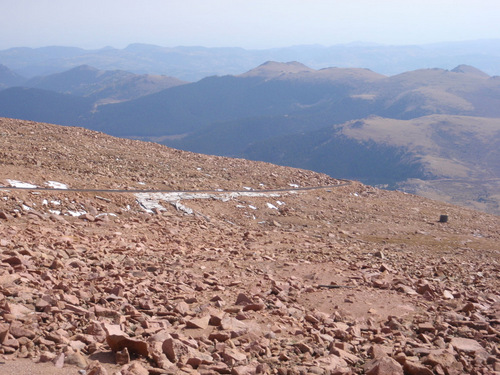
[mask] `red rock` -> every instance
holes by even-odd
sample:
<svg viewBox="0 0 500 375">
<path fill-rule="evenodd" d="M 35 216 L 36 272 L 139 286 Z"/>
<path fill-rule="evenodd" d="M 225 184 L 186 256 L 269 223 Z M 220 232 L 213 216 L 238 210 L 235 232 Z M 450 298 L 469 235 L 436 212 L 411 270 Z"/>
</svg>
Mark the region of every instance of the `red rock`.
<svg viewBox="0 0 500 375">
<path fill-rule="evenodd" d="M 96 361 L 88 366 L 86 375 L 108 375 L 108 373 L 106 369 L 98 362 Z"/>
<path fill-rule="evenodd" d="M 306 314 L 304 318 L 307 321 L 312 324 L 318 324 L 319 322 L 319 321 L 316 317 L 311 314 Z"/>
<path fill-rule="evenodd" d="M 80 214 L 79 219 L 84 220 L 91 222 L 94 222 L 95 221 L 95 217 L 89 214 L 90 213 L 86 213 L 81 215 Z"/>
<path fill-rule="evenodd" d="M 94 307 L 95 315 L 98 317 L 104 317 L 112 319 L 115 324 L 117 324 L 120 322 L 121 314 L 117 311 L 113 309 L 111 309 L 105 308 L 99 305 L 95 305 Z"/>
<path fill-rule="evenodd" d="M 397 290 L 407 294 L 410 295 L 415 295 L 419 294 L 412 288 L 408 286 L 401 284 L 399 286 L 398 284 Z"/>
<path fill-rule="evenodd" d="M 341 374 L 345 373 L 346 374 L 349 372 L 348 365 L 344 360 L 337 356 L 330 354 L 330 355 L 316 359 L 314 360 L 314 364 L 324 370 L 328 370 L 332 374 Z"/>
<path fill-rule="evenodd" d="M 374 359 L 390 355 L 392 353 L 392 349 L 384 346 L 378 345 L 374 344 L 376 345 L 372 345 L 368 350 L 368 353 L 371 358 Z"/>
<path fill-rule="evenodd" d="M 4 341 L 4 347 L 10 347 L 15 349 L 19 349 L 20 345 L 19 341 L 16 339 L 12 338 Z"/>
<path fill-rule="evenodd" d="M 455 349 L 456 350 L 461 351 L 467 353 L 475 353 L 479 351 L 485 351 L 485 350 L 476 340 L 464 338 L 452 338 L 450 343 Z"/>
<path fill-rule="evenodd" d="M 43 363 L 55 361 L 53 360 L 56 358 L 56 354 L 51 352 L 45 351 L 40 354 L 39 362 Z"/>
<path fill-rule="evenodd" d="M 38 299 L 35 305 L 36 312 L 37 311 L 42 311 L 47 307 L 52 305 L 47 301 L 43 299 Z"/>
<path fill-rule="evenodd" d="M 162 347 L 163 352 L 171 362 L 176 363 L 180 360 L 181 355 L 188 353 L 189 351 L 186 345 L 182 343 L 178 340 L 173 338 L 168 338 L 163 342 Z"/>
<path fill-rule="evenodd" d="M 183 316 L 186 316 L 190 311 L 189 305 L 186 302 L 182 301 L 175 305 L 174 310 L 175 312 Z"/>
<path fill-rule="evenodd" d="M 143 365 L 136 361 L 128 365 L 125 365 L 121 370 L 121 375 L 149 375 L 149 372 Z"/>
<path fill-rule="evenodd" d="M 34 339 L 36 337 L 36 333 L 33 331 L 22 326 L 22 324 L 18 321 L 14 321 L 11 325 L 9 331 L 9 332 L 14 338 L 26 337 L 30 339 Z"/>
<path fill-rule="evenodd" d="M 302 353 L 308 353 L 313 354 L 314 352 L 314 350 L 308 345 L 304 343 L 298 343 L 293 346 L 297 347 Z"/>
<path fill-rule="evenodd" d="M 107 332 L 105 331 L 100 323 L 96 321 L 92 321 L 87 327 L 85 330 L 86 333 L 94 337 L 97 342 L 104 342 L 106 338 L 107 334 Z"/>
<path fill-rule="evenodd" d="M 248 304 L 243 307 L 243 311 L 260 311 L 265 309 L 265 304 L 261 303 L 250 303 L 252 304 Z"/>
<path fill-rule="evenodd" d="M 66 337 L 60 334 L 59 332 L 54 331 L 47 334 L 46 334 L 45 338 L 54 342 L 57 344 L 69 344 L 69 339 Z"/>
<path fill-rule="evenodd" d="M 209 340 L 216 340 L 219 342 L 224 342 L 230 339 L 231 338 L 231 334 L 228 332 L 217 331 L 215 332 L 210 333 L 209 338 Z"/>
<path fill-rule="evenodd" d="M 4 323 L 0 323 L 0 345 L 2 345 L 8 337 L 9 329 L 10 326 L 9 325 Z"/>
<path fill-rule="evenodd" d="M 223 330 L 232 332 L 233 335 L 237 337 L 242 335 L 248 332 L 249 328 L 245 323 L 241 321 L 234 318 L 229 317 L 225 317 L 221 322 L 221 327 Z"/>
<path fill-rule="evenodd" d="M 78 351 L 73 353 L 67 354 L 64 360 L 65 365 L 66 364 L 73 365 L 81 368 L 85 368 L 88 366 L 88 362 L 86 358 Z"/>
<path fill-rule="evenodd" d="M 6 310 L 17 319 L 23 320 L 26 316 L 34 313 L 34 311 L 21 304 L 7 303 L 7 308 Z"/>
<path fill-rule="evenodd" d="M 405 375 L 433 375 L 433 371 L 427 367 L 420 363 L 410 361 L 406 361 L 403 367 Z"/>
<path fill-rule="evenodd" d="M 204 364 L 208 364 L 206 365 L 213 363 L 213 359 L 210 355 L 203 353 L 200 352 L 196 350 L 192 349 L 190 352 L 186 361 L 186 363 L 196 369 L 197 368 L 201 365 Z"/>
<path fill-rule="evenodd" d="M 54 259 L 49 268 L 53 270 L 59 269 L 63 269 L 65 266 L 63 262 L 59 259 Z"/>
<path fill-rule="evenodd" d="M 454 297 L 452 293 L 448 290 L 444 290 L 443 293 L 443 298 L 449 300 L 455 299 L 454 298 Z"/>
<path fill-rule="evenodd" d="M 456 361 L 455 356 L 451 353 L 447 351 L 443 350 L 435 350 L 430 352 L 428 356 L 424 357 L 422 360 L 423 363 L 433 366 L 439 365 L 445 368 L 450 366 Z"/>
<path fill-rule="evenodd" d="M 402 366 L 396 361 L 388 356 L 384 356 L 370 361 L 364 365 L 365 375 L 402 375 L 404 374 Z"/>
<path fill-rule="evenodd" d="M 82 307 L 69 304 L 65 304 L 65 310 L 69 311 L 77 315 L 81 315 L 83 316 L 89 314 L 89 311 L 86 309 Z"/>
<path fill-rule="evenodd" d="M 7 220 L 5 221 L 12 220 L 13 218 L 13 216 L 12 216 L 6 212 L 4 211 L 0 211 L 0 219 Z"/>
<path fill-rule="evenodd" d="M 118 325 L 112 325 L 103 323 L 103 327 L 107 334 L 106 337 L 106 342 L 110 347 L 112 351 L 117 352 L 127 348 L 130 353 L 135 353 L 147 357 L 149 356 L 149 349 L 147 343 L 144 341 L 131 338 L 122 331 Z"/>
<path fill-rule="evenodd" d="M 239 366 L 233 367 L 231 371 L 231 375 L 255 375 L 257 374 L 257 370 L 256 366 L 252 365 L 249 365 L 245 366 Z"/>
<path fill-rule="evenodd" d="M 222 356 L 227 364 L 231 366 L 232 365 L 239 363 L 246 362 L 247 358 L 247 357 L 243 352 L 239 351 L 239 350 L 226 348 L 223 353 Z"/>
<path fill-rule="evenodd" d="M 431 332 L 431 333 L 435 332 L 435 328 L 433 324 L 429 322 L 425 322 L 427 323 L 422 323 L 418 325 L 417 333 L 418 331 L 418 333 Z"/>
<path fill-rule="evenodd" d="M 210 314 L 210 319 L 209 324 L 213 326 L 218 326 L 221 324 L 223 317 L 224 319 L 225 313 L 222 311 L 211 311 Z"/>
<path fill-rule="evenodd" d="M 116 352 L 115 357 L 115 362 L 120 365 L 124 365 L 130 363 L 130 356 L 127 348 L 126 346 L 123 350 L 119 351 Z"/>
<path fill-rule="evenodd" d="M 186 321 L 186 328 L 201 329 L 207 329 L 211 318 L 207 314 L 207 316 L 200 318 L 196 318 L 189 320 Z"/>
<path fill-rule="evenodd" d="M 251 304 L 254 302 L 244 294 L 242 293 L 240 293 L 237 298 L 237 299 L 235 303 L 237 305 L 246 305 Z"/>
<path fill-rule="evenodd" d="M 333 346 L 329 353 L 336 355 L 346 361 L 348 364 L 353 365 L 361 361 L 361 359 L 355 355 L 348 352 L 344 350 L 334 347 Z"/>
<path fill-rule="evenodd" d="M 63 368 L 64 366 L 65 358 L 65 354 L 63 353 L 61 353 L 55 357 L 53 361 L 55 367 L 58 368 Z"/>
<path fill-rule="evenodd" d="M 202 363 L 206 364 L 210 364 L 213 362 L 213 358 L 210 355 L 202 353 L 188 345 L 177 339 L 169 338 L 164 341 L 162 345 L 162 349 L 163 353 L 167 356 L 168 360 L 174 363 L 180 362 L 189 364 L 197 367 Z"/>
<path fill-rule="evenodd" d="M 77 340 L 70 340 L 69 343 L 70 347 L 75 351 L 82 350 L 87 346 L 87 344 L 81 341 Z"/>
</svg>

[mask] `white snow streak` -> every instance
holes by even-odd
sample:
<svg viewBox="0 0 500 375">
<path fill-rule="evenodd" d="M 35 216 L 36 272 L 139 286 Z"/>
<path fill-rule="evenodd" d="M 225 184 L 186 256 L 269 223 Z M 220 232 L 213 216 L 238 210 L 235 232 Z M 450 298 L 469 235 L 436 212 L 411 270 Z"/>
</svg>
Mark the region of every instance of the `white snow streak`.
<svg viewBox="0 0 500 375">
<path fill-rule="evenodd" d="M 68 186 L 65 184 L 59 182 L 53 181 L 47 181 L 45 184 L 50 187 L 55 189 L 59 189 L 64 190 L 68 189 Z"/>
<path fill-rule="evenodd" d="M 28 183 L 22 182 L 17 180 L 13 180 L 7 179 L 7 181 L 11 187 L 22 188 L 37 188 L 38 186 Z"/>
<path fill-rule="evenodd" d="M 226 202 L 236 198 L 245 197 L 279 197 L 284 194 L 297 193 L 293 191 L 285 191 L 282 193 L 270 192 L 246 191 L 244 192 L 234 192 L 216 193 L 202 192 L 198 193 L 194 192 L 179 192 L 157 193 L 136 193 L 135 195 L 138 203 L 146 212 L 153 213 L 155 210 L 160 211 L 166 211 L 165 207 L 159 202 L 166 202 L 174 206 L 179 210 L 191 214 L 194 212 L 189 208 L 184 206 L 179 202 L 183 200 L 202 199 L 213 199 Z M 251 209 L 258 209 L 254 206 L 248 205 Z"/>
</svg>

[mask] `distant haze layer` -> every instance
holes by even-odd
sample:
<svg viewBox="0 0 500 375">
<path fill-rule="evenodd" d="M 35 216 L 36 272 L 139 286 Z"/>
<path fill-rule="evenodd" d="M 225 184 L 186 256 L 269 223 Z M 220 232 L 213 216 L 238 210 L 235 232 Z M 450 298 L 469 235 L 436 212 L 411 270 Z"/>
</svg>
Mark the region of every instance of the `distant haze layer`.
<svg viewBox="0 0 500 375">
<path fill-rule="evenodd" d="M 0 35 L 9 36 L 0 40 L 0 50 L 17 46 L 39 47 L 49 45 L 72 45 L 94 49 L 109 45 L 121 48 L 134 42 L 172 46 L 183 45 L 217 47 L 269 48 L 317 43 L 329 46 L 340 43 L 365 42 L 397 45 L 431 43 L 453 40 L 457 41 L 499 38 L 500 3 L 495 0 L 437 0 L 406 1 L 386 0 L 378 2 L 367 0 L 333 1 L 329 0 L 209 0 L 150 0 L 146 2 L 127 0 L 90 0 L 83 2 L 60 0 L 42 1 L 18 0 L 3 2 Z"/>
</svg>

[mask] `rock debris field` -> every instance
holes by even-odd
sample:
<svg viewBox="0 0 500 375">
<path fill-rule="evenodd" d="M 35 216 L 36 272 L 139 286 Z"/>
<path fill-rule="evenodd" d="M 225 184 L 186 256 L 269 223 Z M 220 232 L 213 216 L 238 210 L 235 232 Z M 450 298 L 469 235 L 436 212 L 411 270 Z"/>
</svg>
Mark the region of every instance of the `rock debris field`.
<svg viewBox="0 0 500 375">
<path fill-rule="evenodd" d="M 378 374 L 443 375 L 468 374 L 500 374 L 500 218 L 402 193 L 380 190 L 354 182 L 349 184 L 317 173 L 258 162 L 200 155 L 167 148 L 156 144 L 115 138 L 88 130 L 0 118 L 0 374 L 138 374 Z M 292 189 L 321 186 L 313 191 Z M 443 213 L 448 216 L 448 222 L 438 222 Z"/>
</svg>

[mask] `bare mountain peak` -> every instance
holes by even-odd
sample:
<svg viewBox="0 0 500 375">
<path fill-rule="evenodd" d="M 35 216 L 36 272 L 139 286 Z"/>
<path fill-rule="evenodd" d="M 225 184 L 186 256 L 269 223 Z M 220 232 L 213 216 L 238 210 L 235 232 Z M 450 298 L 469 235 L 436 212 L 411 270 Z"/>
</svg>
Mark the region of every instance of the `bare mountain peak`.
<svg viewBox="0 0 500 375">
<path fill-rule="evenodd" d="M 98 71 L 100 70 L 96 68 L 87 64 L 84 64 L 77 66 L 69 70 L 72 71 Z"/>
<path fill-rule="evenodd" d="M 472 66 L 463 64 L 458 66 L 451 70 L 452 71 L 450 72 L 467 74 L 479 76 L 486 78 L 489 78 L 489 75 L 482 71 Z"/>
<path fill-rule="evenodd" d="M 269 78 L 272 77 L 276 77 L 280 76 L 284 74 L 293 74 L 309 72 L 316 72 L 316 70 L 310 68 L 303 64 L 296 61 L 288 62 L 287 63 L 272 61 L 267 61 L 256 68 L 249 71 L 239 76 L 244 77 L 260 76 Z"/>
<path fill-rule="evenodd" d="M 298 68 L 302 70 L 304 69 L 308 70 L 312 69 L 301 63 L 297 61 L 283 62 L 272 61 L 268 61 L 260 65 L 262 67 L 268 67 L 270 68 L 279 67 Z"/>
</svg>

